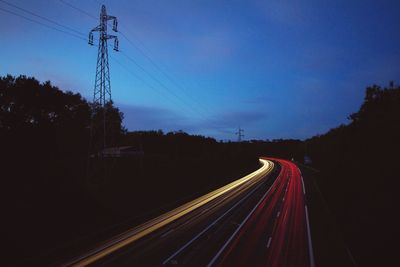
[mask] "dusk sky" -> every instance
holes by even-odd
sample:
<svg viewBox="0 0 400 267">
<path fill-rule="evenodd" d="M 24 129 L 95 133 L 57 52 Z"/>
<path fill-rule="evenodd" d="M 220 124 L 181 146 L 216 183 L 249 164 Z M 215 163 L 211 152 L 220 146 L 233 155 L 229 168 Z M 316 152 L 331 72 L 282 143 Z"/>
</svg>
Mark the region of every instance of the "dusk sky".
<svg viewBox="0 0 400 267">
<path fill-rule="evenodd" d="M 366 86 L 374 84 L 387 85 L 389 81 L 400 82 L 400 1 L 281 1 L 157 0 L 130 1 L 62 0 L 0 0 L 0 75 L 31 75 L 42 81 L 49 80 L 61 89 L 81 93 L 87 100 L 92 100 L 97 54 L 97 47 L 87 45 L 88 32 L 97 25 L 101 4 L 106 4 L 108 14 L 118 17 L 120 30 L 119 37 L 120 53 L 109 49 L 112 96 L 115 103 L 125 114 L 124 125 L 129 130 L 182 130 L 192 134 L 200 134 L 221 139 L 236 139 L 235 133 L 240 125 L 245 131 L 245 139 L 304 138 L 323 133 L 347 121 L 347 115 L 357 111 L 363 100 Z M 59 24 L 55 24 L 10 5 L 6 1 Z M 53 28 L 72 33 L 74 36 L 58 31 Z M 64 25 L 77 31 L 72 31 L 59 25 Z M 37 22 L 53 27 L 49 28 Z"/>
</svg>

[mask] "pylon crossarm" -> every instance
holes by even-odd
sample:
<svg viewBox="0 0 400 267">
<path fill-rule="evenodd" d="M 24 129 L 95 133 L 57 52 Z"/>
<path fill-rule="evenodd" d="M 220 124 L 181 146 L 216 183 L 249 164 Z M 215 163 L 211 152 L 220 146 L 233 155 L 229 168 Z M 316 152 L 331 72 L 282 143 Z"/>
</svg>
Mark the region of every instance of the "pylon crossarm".
<svg viewBox="0 0 400 267">
<path fill-rule="evenodd" d="M 103 28 L 99 25 L 97 26 L 90 31 L 90 32 L 101 31 L 102 29 L 100 28 Z"/>
</svg>

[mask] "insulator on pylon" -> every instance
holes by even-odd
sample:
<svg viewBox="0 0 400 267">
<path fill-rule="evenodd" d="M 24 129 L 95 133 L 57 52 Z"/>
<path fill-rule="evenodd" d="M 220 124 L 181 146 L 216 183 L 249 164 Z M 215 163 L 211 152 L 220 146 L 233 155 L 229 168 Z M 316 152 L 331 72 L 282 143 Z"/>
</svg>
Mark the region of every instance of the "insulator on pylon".
<svg viewBox="0 0 400 267">
<path fill-rule="evenodd" d="M 118 22 L 116 17 L 113 21 L 113 31 L 118 32 L 117 25 L 118 27 Z"/>
<path fill-rule="evenodd" d="M 89 45 L 93 45 L 93 34 L 91 31 L 89 34 L 89 42 L 88 40 Z"/>
<path fill-rule="evenodd" d="M 119 42 L 117 38 L 115 38 L 114 41 L 114 49 L 115 51 L 119 51 Z"/>
</svg>

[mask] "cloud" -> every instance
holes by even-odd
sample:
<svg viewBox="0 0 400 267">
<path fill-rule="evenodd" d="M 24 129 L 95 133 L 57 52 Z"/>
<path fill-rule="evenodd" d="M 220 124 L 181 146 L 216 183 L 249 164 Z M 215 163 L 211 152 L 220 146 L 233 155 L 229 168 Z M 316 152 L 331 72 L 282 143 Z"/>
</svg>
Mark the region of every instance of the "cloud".
<svg viewBox="0 0 400 267">
<path fill-rule="evenodd" d="M 157 107 L 145 106 L 125 105 L 121 105 L 117 103 L 117 105 L 124 114 L 124 125 L 130 130 L 156 130 L 161 129 L 167 131 L 180 130 L 184 130 L 188 128 L 188 122 L 187 118 L 170 110 L 162 108 Z"/>
</svg>

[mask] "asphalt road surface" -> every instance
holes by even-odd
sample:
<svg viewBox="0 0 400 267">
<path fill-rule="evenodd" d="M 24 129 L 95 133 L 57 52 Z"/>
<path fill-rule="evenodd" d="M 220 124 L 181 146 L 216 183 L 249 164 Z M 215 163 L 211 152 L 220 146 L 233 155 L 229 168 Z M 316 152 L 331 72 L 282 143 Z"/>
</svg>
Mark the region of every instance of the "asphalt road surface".
<svg viewBox="0 0 400 267">
<path fill-rule="evenodd" d="M 192 201 L 97 246 L 92 250 L 64 264 L 68 266 L 85 266 L 89 265 L 100 266 L 314 266 L 313 254 L 307 210 L 305 203 L 305 190 L 300 171 L 294 163 L 285 160 L 265 158 L 260 158 L 261 167 L 256 171 L 225 186 Z"/>
</svg>

